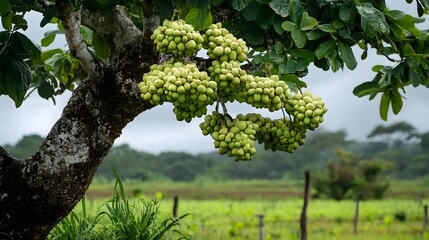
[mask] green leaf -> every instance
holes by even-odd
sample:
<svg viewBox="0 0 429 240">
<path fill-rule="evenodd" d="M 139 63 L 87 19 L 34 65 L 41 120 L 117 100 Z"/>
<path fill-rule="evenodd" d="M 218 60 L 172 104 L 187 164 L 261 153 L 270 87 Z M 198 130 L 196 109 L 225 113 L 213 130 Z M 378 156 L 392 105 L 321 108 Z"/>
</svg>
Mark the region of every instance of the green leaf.
<svg viewBox="0 0 429 240">
<path fill-rule="evenodd" d="M 397 38 L 402 38 L 404 36 L 404 32 L 402 28 L 397 24 L 395 22 L 389 21 L 389 27 L 390 29 Z"/>
<path fill-rule="evenodd" d="M 315 40 L 317 39 L 325 36 L 329 34 L 325 32 L 317 29 L 316 30 L 310 31 L 306 33 L 308 40 Z"/>
<path fill-rule="evenodd" d="M 0 43 L 4 43 L 8 42 L 12 33 L 9 31 L 0 31 Z M 1 55 L 1 50 L 0 53 Z"/>
<path fill-rule="evenodd" d="M 187 14 L 185 18 L 185 21 L 190 24 L 194 26 L 195 30 L 200 30 L 205 28 L 212 24 L 213 20 L 213 18 L 209 8 L 202 8 L 204 9 L 196 8 L 191 8 Z"/>
<path fill-rule="evenodd" d="M 96 56 L 103 59 L 108 59 L 110 55 L 110 46 L 108 42 L 97 34 L 94 33 L 93 36 L 92 42 L 95 52 Z"/>
<path fill-rule="evenodd" d="M 420 2 L 418 0 L 417 2 L 417 8 L 418 16 L 421 17 L 424 15 L 424 9 Z"/>
<path fill-rule="evenodd" d="M 3 28 L 9 31 L 13 30 L 12 29 L 12 22 L 13 14 L 10 12 L 8 13 L 4 16 L 1 17 L 2 24 Z"/>
<path fill-rule="evenodd" d="M 282 17 L 276 16 L 273 26 L 274 30 L 280 35 L 282 35 L 283 34 L 285 30 L 283 29 L 281 25 L 283 21 Z"/>
<path fill-rule="evenodd" d="M 247 21 L 255 21 L 261 12 L 260 9 L 261 11 L 262 4 L 259 3 L 255 1 L 253 1 L 249 3 L 249 4 L 242 12 L 242 14 L 244 18 Z"/>
<path fill-rule="evenodd" d="M 293 49 L 288 52 L 290 55 L 296 58 L 302 58 L 306 59 L 311 62 L 313 62 L 315 57 L 315 53 L 309 50 L 303 49 Z"/>
<path fill-rule="evenodd" d="M 284 21 L 281 25 L 282 28 L 287 31 L 291 32 L 293 29 L 297 29 L 297 25 L 295 23 L 288 21 Z"/>
<path fill-rule="evenodd" d="M 419 86 L 422 82 L 422 80 L 421 76 L 412 69 L 409 70 L 409 74 L 408 76 L 411 81 L 412 81 L 412 85 L 415 87 Z"/>
<path fill-rule="evenodd" d="M 354 88 L 353 93 L 355 96 L 360 97 L 374 93 L 374 92 L 378 92 L 380 89 L 377 83 L 373 81 L 369 82 L 365 82 L 359 85 Z"/>
<path fill-rule="evenodd" d="M 387 91 L 383 93 L 381 97 L 379 111 L 381 119 L 384 119 L 382 120 L 387 121 L 387 119 L 389 107 L 391 100 L 390 94 Z"/>
<path fill-rule="evenodd" d="M 294 42 L 296 47 L 299 48 L 303 48 L 305 46 L 307 39 L 307 37 L 306 32 L 297 28 L 296 28 L 292 30 L 291 35 L 292 38 Z"/>
<path fill-rule="evenodd" d="M 50 45 L 55 39 L 57 35 L 58 34 L 62 34 L 64 33 L 59 30 L 53 30 L 45 32 L 44 37 L 41 41 L 42 47 L 46 47 Z"/>
<path fill-rule="evenodd" d="M 273 47 L 274 51 L 278 54 L 282 54 L 284 52 L 284 48 L 280 41 L 276 41 L 276 42 Z"/>
<path fill-rule="evenodd" d="M 302 88 L 306 88 L 307 86 L 307 84 L 299 79 L 295 74 L 285 74 L 287 75 L 283 75 L 279 78 L 283 81 L 287 83 L 293 83 L 293 84 L 298 86 Z"/>
<path fill-rule="evenodd" d="M 338 44 L 338 49 L 341 57 L 345 63 L 347 67 L 351 70 L 353 70 L 356 68 L 357 64 L 357 62 L 355 58 L 352 50 L 350 46 L 347 44 L 340 41 Z"/>
<path fill-rule="evenodd" d="M 302 18 L 300 24 L 300 29 L 303 30 L 311 30 L 315 28 L 318 24 L 318 21 L 314 18 L 310 16 L 309 17 L 307 12 L 304 12 L 302 16 Z"/>
<path fill-rule="evenodd" d="M 45 99 L 49 99 L 49 98 L 53 97 L 55 91 L 53 86 L 48 82 L 47 81 L 43 81 L 43 83 L 37 88 L 39 96 Z"/>
<path fill-rule="evenodd" d="M 4 15 L 10 11 L 11 9 L 12 11 L 12 5 L 10 4 L 8 0 L 0 0 L 0 17 Z"/>
<path fill-rule="evenodd" d="M 265 35 L 264 33 L 256 24 L 242 20 L 236 25 L 238 29 L 240 34 L 249 46 L 259 46 L 265 43 Z"/>
<path fill-rule="evenodd" d="M 405 17 L 406 15 L 405 13 L 399 10 L 389 10 L 388 12 L 391 17 L 396 20 L 399 20 Z"/>
<path fill-rule="evenodd" d="M 372 67 L 372 71 L 374 72 L 378 72 L 386 67 L 383 65 L 376 65 Z"/>
<path fill-rule="evenodd" d="M 329 39 L 321 44 L 319 46 L 315 51 L 315 56 L 316 54 L 317 59 L 320 59 L 325 57 L 331 54 L 331 53 L 335 48 L 335 42 L 333 39 Z"/>
<path fill-rule="evenodd" d="M 12 19 L 12 23 L 15 24 L 14 29 L 15 30 L 23 29 L 25 31 L 28 27 L 27 21 L 24 19 L 23 15 L 14 15 Z"/>
<path fill-rule="evenodd" d="M 298 71 L 297 68 L 297 62 L 293 58 L 289 60 L 288 61 L 286 65 L 286 69 L 285 73 L 288 73 L 292 74 Z"/>
<path fill-rule="evenodd" d="M 338 30 L 344 28 L 346 25 L 346 23 L 342 21 L 338 20 L 333 20 L 331 24 L 334 29 Z"/>
<path fill-rule="evenodd" d="M 85 26 L 81 25 L 80 27 L 80 31 L 82 35 L 82 37 L 85 43 L 89 45 L 92 45 L 93 31 L 89 28 Z"/>
<path fill-rule="evenodd" d="M 346 23 L 347 23 L 351 20 L 352 16 L 352 9 L 351 5 L 347 4 L 342 4 L 339 9 L 339 15 L 340 19 Z"/>
<path fill-rule="evenodd" d="M 304 9 L 299 0 L 290 0 L 289 3 L 289 15 L 292 21 L 293 22 L 298 25 L 300 22 L 301 21 L 304 10 Z"/>
<path fill-rule="evenodd" d="M 396 115 L 401 111 L 403 104 L 402 97 L 398 90 L 399 89 L 393 89 L 392 92 L 392 97 L 391 101 L 392 109 L 393 113 Z"/>
<path fill-rule="evenodd" d="M 254 56 L 252 60 L 252 63 L 257 64 L 265 63 L 269 61 L 269 56 L 268 54 L 262 55 L 264 54 L 259 54 L 255 56 Z"/>
<path fill-rule="evenodd" d="M 286 17 L 289 15 L 289 5 L 288 1 L 282 0 L 274 0 L 270 2 L 269 5 L 274 11 L 275 12 L 279 15 L 285 18 Z"/>
<path fill-rule="evenodd" d="M 0 74 L 0 81 L 3 81 L 1 88 L 1 92 L 6 92 L 14 101 L 16 107 L 19 107 L 22 103 L 24 99 L 26 91 L 28 90 L 30 81 L 31 81 L 32 77 L 31 69 L 28 66 L 24 61 L 19 59 L 12 58 L 7 61 L 6 60 L 7 74 Z"/>
<path fill-rule="evenodd" d="M 41 38 L 41 45 L 44 47 L 46 47 L 50 45 L 55 39 L 56 35 L 54 34 L 43 38 L 42 40 Z"/>
<path fill-rule="evenodd" d="M 247 0 L 231 0 L 231 4 L 234 9 L 238 11 L 241 11 L 245 9 L 249 3 L 251 1 Z"/>
<path fill-rule="evenodd" d="M 43 27 L 49 23 L 50 23 L 53 18 L 58 15 L 58 10 L 56 6 L 57 5 L 50 5 L 43 13 L 43 18 L 40 23 L 40 27 Z"/>
<path fill-rule="evenodd" d="M 334 73 L 343 68 L 343 66 L 342 62 L 338 61 L 340 60 L 336 58 L 329 58 L 329 62 L 331 66 L 331 69 Z"/>
<path fill-rule="evenodd" d="M 267 7 L 264 7 L 260 9 L 261 13 L 262 14 L 259 14 L 256 20 L 257 25 L 262 29 L 266 30 L 272 28 L 270 27 L 274 24 L 275 16 L 276 15 L 272 14 L 272 10 L 271 9 Z"/>
<path fill-rule="evenodd" d="M 329 33 L 335 33 L 338 31 L 331 26 L 333 25 L 327 24 L 319 24 L 317 27 L 317 29 L 319 29 L 324 32 Z"/>
<path fill-rule="evenodd" d="M 16 56 L 21 58 L 24 59 L 31 56 L 32 57 L 38 59 L 41 55 L 41 51 L 40 46 L 39 46 L 33 42 L 33 41 L 23 34 L 19 32 L 14 32 L 11 37 L 12 45 L 12 47 Z"/>
<path fill-rule="evenodd" d="M 376 34 L 385 34 L 389 33 L 389 27 L 386 21 L 384 14 L 374 7 L 371 3 L 367 2 L 355 6 L 361 16 L 361 26 L 367 36 L 371 37 L 375 37 Z"/>
<path fill-rule="evenodd" d="M 161 20 L 165 19 L 169 19 L 172 15 L 174 10 L 174 4 L 172 0 L 156 0 L 158 1 L 154 1 L 155 9 L 159 16 L 160 16 Z"/>
</svg>

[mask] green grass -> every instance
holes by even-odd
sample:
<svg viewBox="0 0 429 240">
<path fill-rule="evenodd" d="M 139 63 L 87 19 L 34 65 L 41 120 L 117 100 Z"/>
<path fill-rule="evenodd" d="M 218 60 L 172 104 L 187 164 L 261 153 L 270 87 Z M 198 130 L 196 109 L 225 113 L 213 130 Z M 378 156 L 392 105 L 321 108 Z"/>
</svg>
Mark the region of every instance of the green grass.
<svg viewBox="0 0 429 240">
<path fill-rule="evenodd" d="M 299 239 L 299 219 L 303 202 L 300 197 L 302 192 L 302 183 L 281 181 L 248 181 L 179 183 L 166 182 L 150 183 L 142 183 L 129 181 L 124 184 L 130 196 L 136 194 L 140 197 L 147 198 L 164 196 L 159 207 L 160 212 L 171 213 L 173 206 L 172 195 L 179 195 L 179 214 L 191 213 L 181 223 L 180 231 L 191 239 L 217 240 L 222 239 L 258 239 L 258 220 L 255 214 L 264 214 L 264 225 L 266 240 L 273 239 Z M 394 182 L 391 190 L 394 194 L 384 200 L 361 201 L 360 208 L 358 230 L 358 235 L 353 235 L 353 221 L 355 209 L 355 201 L 342 201 L 310 199 L 310 203 L 308 211 L 308 235 L 310 240 L 343 239 L 367 239 L 386 240 L 429 239 L 429 232 L 423 233 L 423 204 L 429 204 L 428 191 L 421 182 Z M 102 204 L 105 199 L 101 198 L 92 198 L 86 202 L 87 214 L 92 215 L 103 210 Z M 90 191 L 102 192 L 112 188 L 112 183 L 92 185 Z M 395 218 L 396 214 L 406 218 L 402 222 L 399 217 Z M 406 192 L 414 192 L 409 196 Z M 76 213 L 81 214 L 78 207 Z"/>
<path fill-rule="evenodd" d="M 132 195 L 140 194 L 147 195 L 153 195 L 161 191 L 165 196 L 170 197 L 177 195 L 183 198 L 198 199 L 209 199 L 218 198 L 241 199 L 258 198 L 281 199 L 285 197 L 301 197 L 303 194 L 303 188 L 304 184 L 302 181 L 290 180 L 243 180 L 211 181 L 207 182 L 201 181 L 189 182 L 172 182 L 168 181 L 146 182 L 127 180 L 123 181 L 127 188 L 127 194 Z M 425 197 L 429 196 L 429 191 L 427 187 L 429 179 L 392 181 L 389 189 L 386 195 L 387 198 L 397 198 L 414 199 L 419 200 Z M 96 179 L 87 192 L 88 198 L 107 197 L 111 196 L 112 192 L 113 181 L 101 181 Z"/>
<path fill-rule="evenodd" d="M 73 212 L 59 223 L 50 233 L 49 239 L 54 240 L 74 240 L 81 239 L 90 240 L 115 239 L 163 240 L 168 236 L 172 238 L 175 233 L 174 239 L 187 239 L 180 231 L 180 221 L 189 214 L 184 214 L 177 218 L 168 213 L 163 214 L 160 210 L 159 199 L 154 198 L 148 199 L 133 199 L 130 201 L 126 195 L 124 186 L 115 170 L 114 172 L 116 179 L 114 186 L 113 197 L 103 202 L 96 202 L 97 208 L 88 208 L 85 198 L 81 201 L 79 210 Z"/>
<path fill-rule="evenodd" d="M 222 239 L 257 239 L 258 233 L 258 220 L 255 214 L 264 214 L 265 231 L 267 239 L 299 239 L 299 218 L 303 200 L 296 198 L 287 198 L 283 200 L 261 199 L 245 200 L 217 199 L 207 200 L 179 199 L 179 214 L 191 213 L 181 221 L 181 232 L 191 239 L 205 239 L 209 240 Z M 422 233 L 423 214 L 422 207 L 418 202 L 411 200 L 390 199 L 381 201 L 362 201 L 360 207 L 360 214 L 357 237 L 353 233 L 354 201 L 311 200 L 308 211 L 308 229 L 309 239 L 414 239 L 429 239 L 429 233 L 423 238 Z M 95 213 L 100 210 L 102 200 L 91 200 L 86 202 L 88 211 Z M 163 199 L 159 208 L 161 212 L 168 213 L 172 211 L 173 199 Z M 401 221 L 395 218 L 395 214 L 400 211 L 404 212 L 407 220 Z M 429 204 L 429 200 L 427 199 L 422 203 Z"/>
</svg>

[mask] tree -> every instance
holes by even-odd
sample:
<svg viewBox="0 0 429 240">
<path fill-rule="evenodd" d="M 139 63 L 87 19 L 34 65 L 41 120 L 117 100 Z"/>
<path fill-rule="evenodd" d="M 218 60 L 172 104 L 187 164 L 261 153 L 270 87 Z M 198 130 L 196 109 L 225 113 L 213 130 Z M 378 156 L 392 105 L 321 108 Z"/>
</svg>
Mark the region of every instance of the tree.
<svg viewBox="0 0 429 240">
<path fill-rule="evenodd" d="M 418 140 L 416 139 L 421 138 L 414 127 L 408 123 L 404 122 L 398 122 L 388 126 L 378 125 L 369 133 L 368 138 L 373 138 L 377 139 L 378 138 L 383 142 L 387 143 L 391 146 L 394 146 L 398 147 L 406 143 L 413 142 L 413 140 Z"/>
<path fill-rule="evenodd" d="M 343 150 L 339 149 L 337 151 L 336 158 L 327 163 L 327 168 L 326 173 L 322 173 L 315 176 L 314 185 L 317 196 L 324 196 L 338 200 L 347 199 L 354 199 L 358 198 L 369 199 L 374 198 L 378 199 L 382 198 L 389 186 L 389 184 L 382 176 L 383 171 L 386 170 L 389 165 L 385 162 L 376 159 L 368 160 L 361 159 Z"/>
<path fill-rule="evenodd" d="M 151 37 L 152 33 L 164 20 L 176 15 L 190 23 L 197 30 L 220 28 L 212 23 L 222 22 L 235 36 L 242 37 L 250 48 L 249 60 L 241 67 L 260 77 L 278 74 L 268 82 L 286 82 L 293 93 L 307 85 L 299 79 L 306 75 L 310 63 L 325 70 L 337 71 L 345 67 L 353 70 L 357 63 L 351 47 L 357 45 L 363 49 L 362 58 L 366 58 L 368 48 L 373 48 L 393 62 L 394 66 L 377 66 L 372 69 L 377 73 L 374 79 L 356 87 L 354 92 L 358 97 L 369 95 L 371 100 L 381 92 L 380 115 L 385 120 L 390 106 L 396 115 L 402 108 L 402 97 L 400 91 L 409 85 L 428 85 L 427 33 L 416 28 L 415 23 L 422 21 L 398 10 L 389 10 L 383 1 L 352 1 L 348 0 L 330 1 L 291 0 L 255 1 L 234 0 L 230 1 L 128 0 L 103 1 L 91 0 L 0 0 L 0 14 L 4 31 L 0 32 L 0 94 L 8 95 L 19 108 L 26 96 L 36 90 L 41 97 L 54 100 L 55 96 L 69 90 L 73 90 L 73 94 L 59 119 L 52 128 L 43 143 L 33 156 L 25 160 L 17 160 L 0 147 L 0 232 L 16 239 L 34 239 L 45 238 L 54 225 L 70 212 L 86 191 L 96 170 L 125 126 L 139 114 L 154 107 L 161 99 L 148 94 L 143 101 L 138 83 L 142 82 L 142 75 L 151 73 L 151 66 L 166 61 L 171 55 L 158 53 Z M 31 9 L 44 15 L 40 25 L 57 24 L 59 30 L 47 32 L 41 46 L 49 46 L 57 34 L 64 34 L 69 48 L 43 51 L 21 31 L 27 29 L 26 14 Z M 314 118 L 313 112 L 297 117 L 301 109 L 285 108 L 295 121 L 313 130 L 324 118 Z M 283 150 L 293 151 L 296 146 L 303 143 L 304 132 L 282 127 L 283 134 L 293 134 L 297 141 Z M 218 91 L 221 105 L 230 100 L 238 100 L 238 96 L 228 99 L 234 87 L 228 86 L 223 88 L 223 95 Z M 194 56 L 187 59 L 196 63 L 200 69 L 209 69 L 210 60 Z M 283 147 L 276 137 L 265 137 L 265 146 L 274 150 Z M 419 17 L 427 12 L 429 4 L 425 1 L 416 0 Z M 294 125 L 285 119 L 269 122 L 271 132 L 277 126 Z M 243 60 L 246 56 L 224 56 L 218 58 Z M 297 93 L 294 101 L 298 104 L 298 99 L 311 96 Z M 198 116 L 203 115 L 204 110 L 192 112 Z M 253 100 L 258 103 L 262 100 L 258 94 Z M 263 102 L 271 103 L 271 98 L 264 97 Z M 226 53 L 212 49 L 215 55 Z M 244 156 L 237 149 L 233 155 Z M 227 152 L 226 147 L 218 146 L 222 152 Z M 179 119 L 192 120 L 187 115 Z M 213 120 L 229 121 L 224 117 Z M 179 108 L 175 112 L 187 112 Z M 195 49 L 193 42 L 188 48 Z"/>
</svg>

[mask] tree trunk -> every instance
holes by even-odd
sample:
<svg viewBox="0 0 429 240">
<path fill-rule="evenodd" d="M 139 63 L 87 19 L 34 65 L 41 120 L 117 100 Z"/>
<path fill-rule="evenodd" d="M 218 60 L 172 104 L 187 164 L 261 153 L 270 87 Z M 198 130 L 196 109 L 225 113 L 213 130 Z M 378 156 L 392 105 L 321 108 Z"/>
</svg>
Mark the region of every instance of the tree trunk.
<svg viewBox="0 0 429 240">
<path fill-rule="evenodd" d="M 96 170 L 113 145 L 115 139 L 119 137 L 123 128 L 140 113 L 152 107 L 149 103 L 142 101 L 137 85 L 141 80 L 143 73 L 148 71 L 150 65 L 158 60 L 158 55 L 153 52 L 153 46 L 149 40 L 140 39 L 138 43 L 131 44 L 114 58 L 109 66 L 105 68 L 101 77 L 87 79 L 80 84 L 73 94 L 63 111 L 62 115 L 53 127 L 37 153 L 27 160 L 18 160 L 10 156 L 0 146 L 0 238 L 5 235 L 15 239 L 45 239 L 53 227 L 72 210 L 81 199 L 91 182 Z"/>
</svg>

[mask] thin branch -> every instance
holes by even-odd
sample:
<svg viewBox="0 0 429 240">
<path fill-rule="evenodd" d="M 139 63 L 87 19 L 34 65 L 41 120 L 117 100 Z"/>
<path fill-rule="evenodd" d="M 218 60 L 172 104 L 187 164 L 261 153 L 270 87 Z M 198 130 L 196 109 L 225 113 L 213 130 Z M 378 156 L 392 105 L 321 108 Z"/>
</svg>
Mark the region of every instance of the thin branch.
<svg viewBox="0 0 429 240">
<path fill-rule="evenodd" d="M 78 59 L 83 68 L 87 71 L 88 75 L 93 77 L 97 77 L 103 74 L 101 63 L 96 60 L 89 51 L 86 44 L 83 40 L 83 38 L 80 32 L 81 20 L 81 10 L 74 10 L 73 8 L 67 0 L 57 0 L 57 4 L 60 12 L 60 18 L 63 24 L 66 38 L 71 54 Z"/>
<path fill-rule="evenodd" d="M 394 59 L 390 57 L 385 53 L 381 51 L 378 52 L 383 55 L 385 57 L 390 61 L 396 63 L 402 62 L 402 60 L 400 60 Z"/>
</svg>

